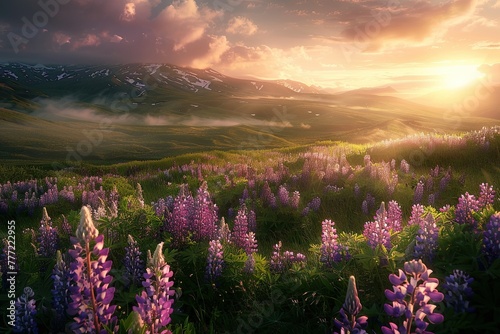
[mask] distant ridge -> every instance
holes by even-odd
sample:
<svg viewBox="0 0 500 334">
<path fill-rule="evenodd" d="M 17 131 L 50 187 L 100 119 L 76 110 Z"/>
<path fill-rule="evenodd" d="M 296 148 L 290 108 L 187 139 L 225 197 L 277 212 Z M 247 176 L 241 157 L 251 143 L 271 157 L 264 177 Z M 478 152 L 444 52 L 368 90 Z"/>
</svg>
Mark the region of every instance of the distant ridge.
<svg viewBox="0 0 500 334">
<path fill-rule="evenodd" d="M 389 95 L 393 96 L 399 92 L 391 86 L 384 86 L 382 87 L 369 87 L 346 91 L 338 93 L 339 94 L 344 94 L 355 95 L 359 94 L 374 95 Z"/>
</svg>

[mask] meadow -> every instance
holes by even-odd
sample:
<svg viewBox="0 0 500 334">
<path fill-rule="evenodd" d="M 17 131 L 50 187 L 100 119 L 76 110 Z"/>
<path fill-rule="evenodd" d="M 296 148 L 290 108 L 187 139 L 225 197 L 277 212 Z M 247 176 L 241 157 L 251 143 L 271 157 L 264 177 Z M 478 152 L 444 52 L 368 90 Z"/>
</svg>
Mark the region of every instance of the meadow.
<svg viewBox="0 0 500 334">
<path fill-rule="evenodd" d="M 500 127 L 451 133 L 416 133 L 382 141 L 372 132 L 371 143 L 323 140 L 319 137 L 314 144 L 293 142 L 273 144 L 257 134 L 253 136 L 265 146 L 243 150 L 211 150 L 211 146 L 158 160 L 72 164 L 70 168 L 53 169 L 48 158 L 40 154 L 40 162 L 30 167 L 16 164 L 15 159 L 0 166 L 0 212 L 2 223 L 3 252 L 0 260 L 3 293 L 11 288 L 10 273 L 15 272 L 15 297 L 1 293 L 2 310 L 15 300 L 15 316 L 3 312 L 0 331 L 24 332 L 224 333 L 497 333 L 499 328 L 500 272 L 500 184 Z M 389 128 L 406 124 L 391 121 Z M 278 134 L 283 139 L 287 128 Z M 10 241 L 15 235 L 15 249 Z"/>
</svg>

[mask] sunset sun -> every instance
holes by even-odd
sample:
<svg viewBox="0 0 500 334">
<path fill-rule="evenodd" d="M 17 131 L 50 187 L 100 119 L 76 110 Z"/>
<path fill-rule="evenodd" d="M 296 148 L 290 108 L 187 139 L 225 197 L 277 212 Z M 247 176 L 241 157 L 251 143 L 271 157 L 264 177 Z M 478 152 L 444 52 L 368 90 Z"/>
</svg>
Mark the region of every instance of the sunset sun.
<svg viewBox="0 0 500 334">
<path fill-rule="evenodd" d="M 456 89 L 470 84 L 484 76 L 484 74 L 478 71 L 476 65 L 460 65 L 458 66 L 452 66 L 444 67 L 439 69 L 439 74 L 442 79 L 441 83 L 444 88 L 449 89 Z"/>
</svg>

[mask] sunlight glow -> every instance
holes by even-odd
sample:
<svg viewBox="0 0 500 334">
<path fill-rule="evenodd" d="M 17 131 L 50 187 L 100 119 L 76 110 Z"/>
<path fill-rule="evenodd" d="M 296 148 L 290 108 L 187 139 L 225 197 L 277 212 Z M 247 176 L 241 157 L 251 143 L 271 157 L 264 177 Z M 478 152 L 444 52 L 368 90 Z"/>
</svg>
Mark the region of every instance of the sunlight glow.
<svg viewBox="0 0 500 334">
<path fill-rule="evenodd" d="M 439 74 L 442 78 L 442 84 L 444 88 L 449 89 L 454 89 L 462 87 L 468 85 L 474 81 L 479 79 L 485 75 L 478 71 L 476 65 L 458 65 L 456 66 L 441 67 L 439 70 Z"/>
</svg>

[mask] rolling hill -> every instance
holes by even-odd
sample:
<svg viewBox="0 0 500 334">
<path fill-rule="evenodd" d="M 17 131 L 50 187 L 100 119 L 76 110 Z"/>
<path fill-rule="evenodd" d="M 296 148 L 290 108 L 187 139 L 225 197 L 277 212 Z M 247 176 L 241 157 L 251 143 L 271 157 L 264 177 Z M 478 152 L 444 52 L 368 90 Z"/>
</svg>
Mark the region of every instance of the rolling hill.
<svg viewBox="0 0 500 334">
<path fill-rule="evenodd" d="M 340 140 L 358 143 L 372 142 L 419 132 L 456 132 L 480 128 L 485 125 L 500 124 L 499 120 L 488 113 L 462 116 L 458 123 L 456 118 L 447 118 L 446 109 L 428 106 L 386 95 L 391 89 L 383 89 L 383 95 L 377 95 L 380 91 L 367 89 L 339 94 L 325 94 L 322 90 L 292 81 L 260 81 L 231 78 L 211 69 L 193 69 L 164 64 L 137 64 L 92 66 L 74 65 L 34 65 L 10 63 L 0 65 L 0 156 L 3 162 L 15 163 L 64 161 L 72 163 L 82 161 L 108 163 L 132 160 L 158 159 L 166 156 L 217 149 L 264 149 L 298 145 L 327 140 Z"/>
</svg>

